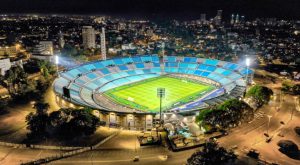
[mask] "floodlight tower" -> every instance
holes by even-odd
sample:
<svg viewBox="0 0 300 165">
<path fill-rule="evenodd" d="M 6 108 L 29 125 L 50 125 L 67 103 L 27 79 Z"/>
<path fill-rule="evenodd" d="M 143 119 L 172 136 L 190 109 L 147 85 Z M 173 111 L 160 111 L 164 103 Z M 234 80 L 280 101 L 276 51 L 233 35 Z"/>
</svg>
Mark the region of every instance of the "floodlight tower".
<svg viewBox="0 0 300 165">
<path fill-rule="evenodd" d="M 106 60 L 106 44 L 105 33 L 105 29 L 106 28 L 102 27 L 102 31 L 100 35 L 101 41 L 101 50 L 102 60 Z"/>
<path fill-rule="evenodd" d="M 165 88 L 157 88 L 157 96 L 160 100 L 160 125 L 162 122 L 162 98 L 166 97 L 165 96 Z"/>
<path fill-rule="evenodd" d="M 247 57 L 245 62 L 246 64 L 246 86 L 247 88 L 248 81 L 248 77 L 249 67 L 251 64 L 250 58 Z"/>
<path fill-rule="evenodd" d="M 58 66 L 59 62 L 59 56 L 57 54 L 55 57 L 56 70 L 58 78 L 59 76 L 59 70 Z"/>
<path fill-rule="evenodd" d="M 163 41 L 161 46 L 162 48 L 162 55 L 164 58 L 164 55 L 165 43 Z"/>
</svg>

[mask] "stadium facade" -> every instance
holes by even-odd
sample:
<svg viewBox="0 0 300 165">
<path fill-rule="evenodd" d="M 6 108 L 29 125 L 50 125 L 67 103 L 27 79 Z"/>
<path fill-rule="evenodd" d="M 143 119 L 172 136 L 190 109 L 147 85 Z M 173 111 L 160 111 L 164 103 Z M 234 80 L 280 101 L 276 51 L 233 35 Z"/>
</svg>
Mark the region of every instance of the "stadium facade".
<svg viewBox="0 0 300 165">
<path fill-rule="evenodd" d="M 84 106 L 100 110 L 104 113 L 124 114 L 125 115 L 140 114 L 145 116 L 145 120 L 147 120 L 147 115 L 154 113 L 134 107 L 123 104 L 106 96 L 106 92 L 122 86 L 139 82 L 163 76 L 167 76 L 185 80 L 191 80 L 216 87 L 211 90 L 198 97 L 188 102 L 178 102 L 166 108 L 163 112 L 176 113 L 180 113 L 191 112 L 214 105 L 219 104 L 229 99 L 242 97 L 246 88 L 246 81 L 251 82 L 253 75 L 253 71 L 244 66 L 229 62 L 222 61 L 214 59 L 208 59 L 192 57 L 166 56 L 160 58 L 156 55 L 139 55 L 141 56 L 125 57 L 100 61 L 96 61 L 77 66 L 60 73 L 53 86 L 55 93 L 59 96 L 77 105 Z M 128 101 L 135 101 L 128 98 Z"/>
</svg>

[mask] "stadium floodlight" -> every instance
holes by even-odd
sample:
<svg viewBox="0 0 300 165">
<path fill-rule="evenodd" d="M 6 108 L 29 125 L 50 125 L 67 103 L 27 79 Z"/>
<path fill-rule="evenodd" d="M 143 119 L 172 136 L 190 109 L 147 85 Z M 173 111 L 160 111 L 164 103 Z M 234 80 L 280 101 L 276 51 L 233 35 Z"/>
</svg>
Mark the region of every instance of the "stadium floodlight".
<svg viewBox="0 0 300 165">
<path fill-rule="evenodd" d="M 157 88 L 157 96 L 160 100 L 160 125 L 162 122 L 162 98 L 166 97 L 165 96 L 165 88 Z"/>
<path fill-rule="evenodd" d="M 59 56 L 57 54 L 55 57 L 56 70 L 58 78 L 59 76 L 59 70 L 58 66 L 59 62 Z"/>
<path fill-rule="evenodd" d="M 251 63 L 250 58 L 246 58 L 246 66 L 249 67 Z"/>
<path fill-rule="evenodd" d="M 246 65 L 246 86 L 247 88 L 248 81 L 248 77 L 249 67 L 251 63 L 250 58 L 247 57 L 245 61 Z"/>
<path fill-rule="evenodd" d="M 57 54 L 55 57 L 55 64 L 58 65 L 59 63 L 59 56 Z"/>
</svg>

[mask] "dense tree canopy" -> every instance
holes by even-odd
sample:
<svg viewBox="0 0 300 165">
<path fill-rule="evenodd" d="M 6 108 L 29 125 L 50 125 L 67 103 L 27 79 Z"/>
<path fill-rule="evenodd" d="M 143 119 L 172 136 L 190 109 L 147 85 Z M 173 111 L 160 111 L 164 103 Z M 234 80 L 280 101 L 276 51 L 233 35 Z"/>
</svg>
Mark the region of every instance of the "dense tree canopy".
<svg viewBox="0 0 300 165">
<path fill-rule="evenodd" d="M 0 75 L 0 85 L 7 89 L 14 103 L 19 102 L 25 102 L 42 98 L 42 96 L 44 92 L 49 86 L 51 82 L 53 77 L 52 76 L 56 71 L 52 64 L 48 62 L 39 60 L 32 60 L 27 63 L 26 65 L 25 63 L 24 68 L 17 66 L 13 67 L 5 73 L 4 77 Z M 36 79 L 30 78 L 27 72 L 31 73 L 35 73 L 39 72 L 42 74 Z"/>
<path fill-rule="evenodd" d="M 46 131 L 46 130 L 48 123 L 48 110 L 50 107 L 48 103 L 40 102 L 38 102 L 34 104 L 34 108 L 36 109 L 36 113 L 31 112 L 26 116 L 27 128 L 27 129 L 31 131 L 28 135 L 30 137 L 43 138 L 47 136 L 48 135 Z"/>
<path fill-rule="evenodd" d="M 257 107 L 259 107 L 263 105 L 264 104 L 268 103 L 270 101 L 272 94 L 273 96 L 273 91 L 270 89 L 264 86 L 256 85 L 252 87 L 247 91 L 246 96 L 246 97 L 250 98 L 256 103 Z"/>
<path fill-rule="evenodd" d="M 43 137 L 48 136 L 46 137 L 51 137 L 63 139 L 71 139 L 86 136 L 92 135 L 96 130 L 98 126 L 106 123 L 100 122 L 99 118 L 98 118 L 90 113 L 90 109 L 61 109 L 58 111 L 54 111 L 49 114 L 46 112 L 49 107 L 47 103 L 36 103 L 34 107 L 36 108 L 36 113 L 30 113 L 26 118 L 27 123 L 27 127 L 30 131 L 29 138 Z"/>
<path fill-rule="evenodd" d="M 219 147 L 217 143 L 213 141 L 208 141 L 204 146 L 203 150 L 195 153 L 187 160 L 187 164 L 190 165 L 216 165 L 229 164 L 229 163 L 233 164 L 237 157 L 232 151 L 228 151 L 224 148 L 223 147 Z"/>
<path fill-rule="evenodd" d="M 296 95 L 300 95 L 300 84 L 294 84 L 293 82 L 289 81 L 284 81 L 282 84 L 282 91 L 292 94 Z"/>
<path fill-rule="evenodd" d="M 231 126 L 237 125 L 242 122 L 244 121 L 248 121 L 252 120 L 254 116 L 254 112 L 252 108 L 250 107 L 244 102 L 237 99 L 233 99 L 231 100 L 225 101 L 224 103 L 218 106 L 210 108 L 210 109 L 201 110 L 198 116 L 197 117 L 197 121 L 201 123 L 202 126 L 206 126 L 208 125 L 213 127 L 222 128 L 227 128 Z"/>
</svg>

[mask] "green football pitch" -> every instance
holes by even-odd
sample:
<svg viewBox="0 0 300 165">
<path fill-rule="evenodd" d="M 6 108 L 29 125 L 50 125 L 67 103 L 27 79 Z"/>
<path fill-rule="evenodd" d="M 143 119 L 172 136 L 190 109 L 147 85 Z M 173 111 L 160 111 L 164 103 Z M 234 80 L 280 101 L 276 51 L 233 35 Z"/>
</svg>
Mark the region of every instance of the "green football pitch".
<svg viewBox="0 0 300 165">
<path fill-rule="evenodd" d="M 157 88 L 165 88 L 165 96 L 162 101 L 162 105 L 163 109 L 168 109 L 172 107 L 181 105 L 201 97 L 206 93 L 216 88 L 210 85 L 203 84 L 189 80 L 180 79 L 178 78 L 168 77 L 160 76 L 162 77 L 148 79 L 143 81 L 118 87 L 105 92 L 105 95 L 109 97 L 114 101 L 125 106 L 149 112 L 159 112 L 159 99 L 157 96 Z"/>
</svg>

